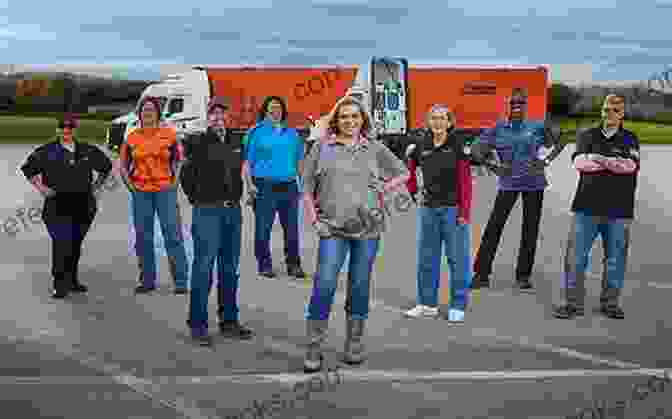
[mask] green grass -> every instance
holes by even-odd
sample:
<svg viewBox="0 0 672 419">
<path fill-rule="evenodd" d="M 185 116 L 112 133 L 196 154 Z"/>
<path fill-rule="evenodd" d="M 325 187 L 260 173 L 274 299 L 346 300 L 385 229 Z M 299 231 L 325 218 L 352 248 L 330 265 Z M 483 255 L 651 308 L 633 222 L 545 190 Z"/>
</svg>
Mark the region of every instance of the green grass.
<svg viewBox="0 0 672 419">
<path fill-rule="evenodd" d="M 663 124 L 651 122 L 637 121 L 630 121 L 626 120 L 624 124 L 625 128 L 634 132 L 638 137 L 641 144 L 672 144 L 672 125 Z M 584 128 L 594 126 L 600 122 L 597 116 L 590 118 L 570 118 L 562 120 L 560 124 L 563 130 L 566 130 L 565 138 L 570 142 L 574 142 L 575 138 L 576 128 Z"/>
<path fill-rule="evenodd" d="M 12 116 L 0 116 L 0 143 L 13 144 L 30 143 L 28 144 L 45 143 L 53 139 L 57 131 L 58 121 L 56 118 Z M 83 119 L 79 121 L 79 127 L 75 133 L 76 137 L 88 142 L 103 143 L 106 137 L 106 130 L 109 125 L 109 121 L 97 120 Z"/>
<path fill-rule="evenodd" d="M 0 116 L 0 143 L 14 144 L 27 143 L 31 144 L 49 142 L 55 135 L 58 123 L 56 118 L 15 116 Z M 672 125 L 665 125 L 651 122 L 635 121 L 625 121 L 625 128 L 631 130 L 636 133 L 642 144 L 672 144 Z M 106 135 L 106 130 L 111 122 L 105 120 L 81 119 L 80 126 L 75 135 L 82 140 L 98 143 L 104 143 Z M 599 120 L 597 116 L 582 118 L 568 118 L 561 120 L 560 124 L 564 131 L 568 142 L 574 142 L 576 129 L 596 125 Z"/>
</svg>

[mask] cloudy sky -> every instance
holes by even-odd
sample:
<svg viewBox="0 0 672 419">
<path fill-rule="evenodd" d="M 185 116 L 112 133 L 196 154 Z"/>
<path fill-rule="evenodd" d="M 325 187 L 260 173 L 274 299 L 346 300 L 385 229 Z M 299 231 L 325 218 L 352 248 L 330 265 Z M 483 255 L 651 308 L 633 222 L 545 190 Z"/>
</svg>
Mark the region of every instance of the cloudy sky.
<svg viewBox="0 0 672 419">
<path fill-rule="evenodd" d="M 336 0 L 314 1 L 231 0 L 178 2 L 123 0 L 108 2 L 73 0 L 57 2 L 16 1 L 0 0 L 0 47 L 2 64 L 28 64 L 33 68 L 57 68 L 136 79 L 156 79 L 162 73 L 171 72 L 187 64 L 235 64 L 240 62 L 282 64 L 364 63 L 372 55 L 405 56 L 412 62 L 480 64 L 551 64 L 553 80 L 570 82 L 646 80 L 650 75 L 672 66 L 672 1 L 636 0 L 567 0 L 552 2 L 525 0 L 506 1 L 462 0 L 428 0 L 412 2 L 405 0 Z"/>
</svg>

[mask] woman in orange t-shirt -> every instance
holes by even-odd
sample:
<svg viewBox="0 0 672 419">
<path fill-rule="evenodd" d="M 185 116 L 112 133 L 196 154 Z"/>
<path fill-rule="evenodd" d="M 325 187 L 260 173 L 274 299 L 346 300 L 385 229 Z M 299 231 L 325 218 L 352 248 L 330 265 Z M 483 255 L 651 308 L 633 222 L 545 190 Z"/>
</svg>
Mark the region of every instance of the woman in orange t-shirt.
<svg viewBox="0 0 672 419">
<path fill-rule="evenodd" d="M 141 102 L 139 109 L 139 127 L 130 133 L 126 142 L 122 145 L 120 158 L 121 162 L 121 173 L 133 196 L 132 202 L 134 223 L 136 235 L 136 252 L 142 261 L 141 274 L 143 282 L 136 289 L 136 293 L 149 293 L 157 288 L 157 273 L 154 243 L 154 216 L 158 215 L 173 277 L 176 294 L 186 294 L 188 279 L 187 263 L 177 202 L 177 162 L 183 159 L 183 150 L 177 139 L 176 131 L 172 128 L 161 126 L 160 116 L 161 108 L 158 98 L 148 97 Z"/>
</svg>

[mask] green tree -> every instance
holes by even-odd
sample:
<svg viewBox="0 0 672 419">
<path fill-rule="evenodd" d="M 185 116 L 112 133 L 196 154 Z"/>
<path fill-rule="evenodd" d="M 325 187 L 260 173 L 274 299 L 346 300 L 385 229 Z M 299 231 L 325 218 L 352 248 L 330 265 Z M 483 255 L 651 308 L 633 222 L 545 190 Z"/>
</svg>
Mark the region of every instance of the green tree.
<svg viewBox="0 0 672 419">
<path fill-rule="evenodd" d="M 568 116 L 572 110 L 579 97 L 578 93 L 570 87 L 561 83 L 553 83 L 550 89 L 548 111 L 552 116 Z"/>
</svg>

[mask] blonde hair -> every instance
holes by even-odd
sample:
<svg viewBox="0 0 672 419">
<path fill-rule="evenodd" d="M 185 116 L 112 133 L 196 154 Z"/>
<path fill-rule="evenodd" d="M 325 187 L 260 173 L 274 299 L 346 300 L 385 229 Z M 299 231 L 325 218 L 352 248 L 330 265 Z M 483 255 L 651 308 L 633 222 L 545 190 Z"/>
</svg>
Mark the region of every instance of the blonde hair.
<svg viewBox="0 0 672 419">
<path fill-rule="evenodd" d="M 446 105 L 440 104 L 434 104 L 425 115 L 425 122 L 427 129 L 429 126 L 429 122 L 431 114 L 437 112 L 445 112 L 453 128 L 456 124 L 456 118 L 454 113 L 451 108 Z"/>
<path fill-rule="evenodd" d="M 340 110 L 343 106 L 353 105 L 358 107 L 360 115 L 362 116 L 363 122 L 361 130 L 361 135 L 368 138 L 373 134 L 373 127 L 372 118 L 365 109 L 363 104 L 358 100 L 350 96 L 346 96 L 338 100 L 326 119 L 327 125 L 327 135 L 335 134 L 339 135 L 338 118 Z"/>
</svg>

